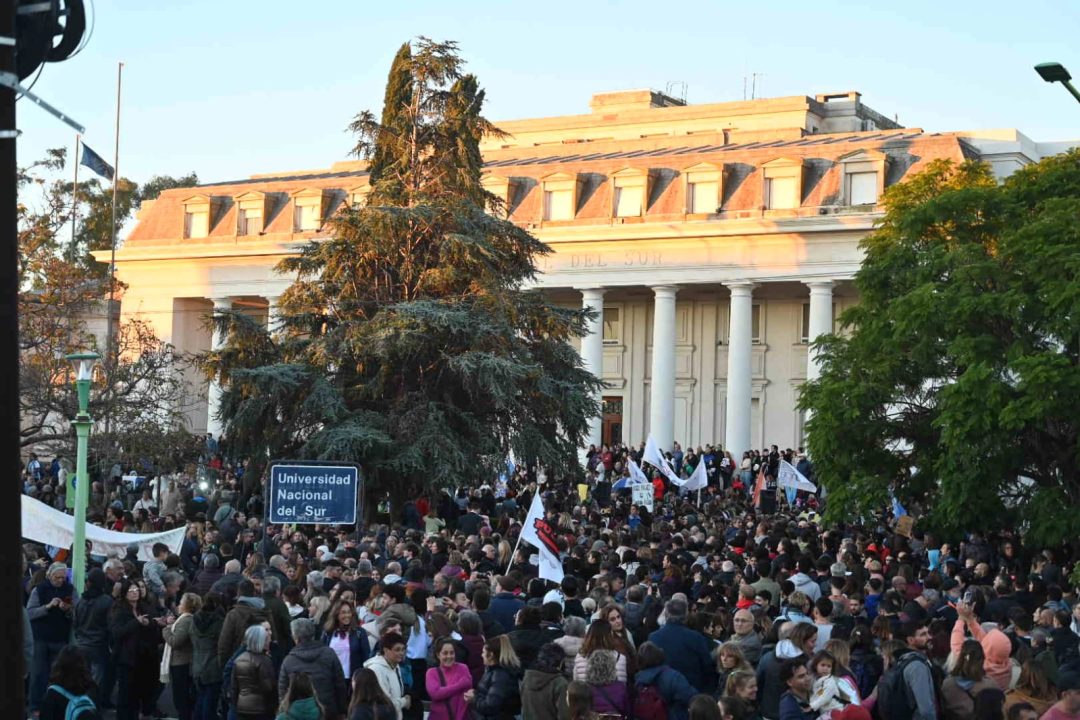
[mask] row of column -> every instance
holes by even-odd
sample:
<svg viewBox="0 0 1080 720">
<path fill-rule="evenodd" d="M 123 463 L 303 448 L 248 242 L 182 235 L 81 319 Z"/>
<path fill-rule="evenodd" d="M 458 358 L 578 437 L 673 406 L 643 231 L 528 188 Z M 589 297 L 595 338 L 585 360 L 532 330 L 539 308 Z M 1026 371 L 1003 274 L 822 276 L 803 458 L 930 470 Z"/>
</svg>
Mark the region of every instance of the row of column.
<svg viewBox="0 0 1080 720">
<path fill-rule="evenodd" d="M 729 315 L 727 393 L 724 448 L 738 459 L 744 451 L 751 449 L 752 359 L 752 319 L 754 282 L 738 281 L 725 284 L 731 294 Z M 673 448 L 674 421 L 676 333 L 676 285 L 652 286 L 654 301 L 649 430 L 659 447 L 666 450 Z M 587 324 L 587 335 L 582 338 L 581 351 L 584 367 L 598 377 L 602 376 L 603 352 L 603 288 L 581 289 L 584 309 L 593 310 L 595 315 Z M 814 280 L 805 282 L 810 291 L 810 305 L 808 335 L 811 343 L 820 336 L 831 332 L 833 280 Z M 599 447 L 602 441 L 602 418 L 598 416 L 591 420 L 587 443 Z M 812 347 L 807 359 L 807 380 L 817 379 L 821 366 Z"/>
</svg>

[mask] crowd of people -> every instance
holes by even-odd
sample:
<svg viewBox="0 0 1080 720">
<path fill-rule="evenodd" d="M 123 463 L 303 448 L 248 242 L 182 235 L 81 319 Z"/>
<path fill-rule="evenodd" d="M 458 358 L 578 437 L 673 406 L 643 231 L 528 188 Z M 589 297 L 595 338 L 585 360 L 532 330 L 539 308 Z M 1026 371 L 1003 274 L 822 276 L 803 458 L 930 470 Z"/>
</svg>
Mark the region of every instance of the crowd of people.
<svg viewBox="0 0 1080 720">
<path fill-rule="evenodd" d="M 585 483 L 550 479 L 522 467 L 503 481 L 410 499 L 391 521 L 363 526 L 268 526 L 227 463 L 213 489 L 182 475 L 161 479 L 129 509 L 104 481 L 92 518 L 118 530 L 187 528 L 182 548 L 153 544 L 151 560 L 141 560 L 137 543 L 122 557 L 91 557 L 84 592 L 75 594 L 65 551 L 27 544 L 25 584 L 30 711 L 45 720 L 59 719 L 78 706 L 90 720 L 111 706 L 120 720 L 157 717 L 166 698 L 182 720 L 256 719 L 329 720 L 589 720 L 603 718 L 654 720 L 995 720 L 1080 719 L 1080 607 L 1067 580 L 1070 560 L 1056 548 L 1031 547 L 1013 530 L 946 539 L 892 526 L 887 512 L 865 523 L 822 526 L 815 497 L 777 498 L 776 467 L 785 459 L 811 477 L 812 467 L 801 452 L 771 449 L 736 459 L 716 448 L 670 449 L 665 455 L 684 478 L 705 461 L 710 484 L 699 500 L 645 464 L 654 488 L 650 503 L 635 504 L 632 490 L 615 489 L 631 460 L 641 465 L 644 446 L 591 448 Z M 558 582 L 538 578 L 537 549 L 517 542 L 526 513 L 539 492 L 560 553 L 564 578 Z M 39 464 L 25 484 L 39 496 L 57 489 Z M 769 478 L 755 504 L 751 489 L 757 476 Z"/>
</svg>

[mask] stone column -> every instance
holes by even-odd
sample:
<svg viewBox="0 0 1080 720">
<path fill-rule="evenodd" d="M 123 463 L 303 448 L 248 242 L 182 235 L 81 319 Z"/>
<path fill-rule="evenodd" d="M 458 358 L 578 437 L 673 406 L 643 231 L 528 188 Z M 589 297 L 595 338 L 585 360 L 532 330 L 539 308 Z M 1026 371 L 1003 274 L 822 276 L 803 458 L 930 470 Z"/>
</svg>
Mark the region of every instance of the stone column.
<svg viewBox="0 0 1080 720">
<path fill-rule="evenodd" d="M 220 441 L 223 429 L 223 424 L 217 416 L 220 406 L 222 391 L 220 384 L 214 380 L 209 383 L 208 400 L 207 432 L 212 434 L 214 439 Z M 214 316 L 232 309 L 232 299 L 228 297 L 212 298 Z M 218 350 L 222 348 L 227 337 L 214 326 L 211 330 L 211 350 Z"/>
<path fill-rule="evenodd" d="M 280 329 L 280 310 L 279 306 L 280 296 L 272 296 L 267 298 L 268 305 L 267 330 L 270 335 L 275 335 Z"/>
<path fill-rule="evenodd" d="M 676 338 L 676 295 L 678 288 L 674 286 L 654 286 L 654 303 L 649 431 L 663 453 L 673 448 Z"/>
<path fill-rule="evenodd" d="M 728 356 L 726 406 L 725 450 L 731 452 L 737 463 L 741 461 L 742 453 L 751 449 L 752 347 L 752 294 L 755 286 L 749 282 L 735 282 L 726 284 L 731 293 L 729 316 Z"/>
<path fill-rule="evenodd" d="M 812 344 L 817 338 L 832 331 L 833 280 L 815 280 L 805 282 L 809 289 L 810 295 L 808 342 Z M 816 380 L 820 375 L 820 366 L 813 348 L 809 348 L 807 355 L 807 381 Z"/>
<path fill-rule="evenodd" d="M 595 318 L 586 321 L 587 334 L 581 339 L 581 355 L 585 369 L 597 377 L 602 377 L 603 365 L 603 298 L 606 290 L 599 288 L 586 288 L 581 290 L 583 298 L 582 303 L 583 309 L 595 311 Z M 599 448 L 602 441 L 602 416 L 598 415 L 590 419 L 588 436 L 583 451 L 591 444 Z M 598 403 L 602 401 L 601 391 L 595 399 Z"/>
</svg>

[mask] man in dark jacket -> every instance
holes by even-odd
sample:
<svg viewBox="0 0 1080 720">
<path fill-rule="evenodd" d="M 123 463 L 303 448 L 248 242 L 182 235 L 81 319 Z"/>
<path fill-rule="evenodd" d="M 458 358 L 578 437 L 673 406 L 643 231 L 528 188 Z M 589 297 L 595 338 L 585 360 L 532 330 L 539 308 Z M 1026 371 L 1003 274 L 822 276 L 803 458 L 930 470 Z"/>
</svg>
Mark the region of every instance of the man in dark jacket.
<svg viewBox="0 0 1080 720">
<path fill-rule="evenodd" d="M 109 636 L 108 632 L 109 612 L 113 604 L 112 585 L 105 573 L 99 567 L 89 570 L 86 579 L 86 586 L 79 605 L 75 607 L 74 634 L 76 643 L 85 653 L 90 663 L 92 678 L 98 687 L 104 687 L 105 673 L 109 663 Z"/>
<path fill-rule="evenodd" d="M 688 610 L 686 601 L 679 598 L 674 598 L 665 605 L 666 622 L 664 626 L 650 635 L 649 640 L 664 650 L 669 666 L 682 673 L 698 693 L 710 693 L 716 688 L 716 663 L 712 660 L 710 641 L 702 634 L 685 626 Z"/>
<path fill-rule="evenodd" d="M 530 669 L 534 666 L 538 652 L 543 645 L 554 639 L 541 627 L 542 611 L 538 608 L 526 606 L 517 613 L 517 623 L 515 629 L 507 634 L 512 646 L 519 659 L 523 671 Z"/>
<path fill-rule="evenodd" d="M 227 598 L 231 598 L 236 596 L 237 587 L 243 578 L 240 562 L 234 559 L 226 561 L 224 568 L 224 574 L 212 585 L 211 590 L 220 593 Z"/>
<path fill-rule="evenodd" d="M 490 608 L 491 616 L 504 628 L 513 628 L 516 623 L 516 614 L 525 606 L 525 602 L 513 592 L 520 589 L 520 581 L 513 572 L 509 574 L 495 577 L 496 587 L 496 592 L 491 601 Z"/>
<path fill-rule="evenodd" d="M 779 720 L 813 720 L 818 714 L 811 709 L 809 702 L 809 697 L 813 679 L 806 667 L 803 663 L 796 660 L 789 660 L 781 667 L 780 676 L 781 681 L 787 685 L 787 691 L 780 697 L 779 714 Z"/>
<path fill-rule="evenodd" d="M 203 558 L 201 570 L 196 574 L 190 591 L 197 593 L 201 597 L 206 595 L 223 576 L 218 556 L 213 554 L 208 554 Z"/>
<path fill-rule="evenodd" d="M 302 618 L 291 622 L 291 633 L 295 646 L 289 653 L 282 664 L 278 681 L 278 696 L 284 697 L 288 689 L 291 677 L 298 673 L 303 672 L 309 675 L 318 700 L 325 710 L 326 717 L 336 717 L 345 712 L 347 704 L 347 690 L 341 664 L 333 650 L 317 641 L 315 624 L 310 619 Z"/>
<path fill-rule="evenodd" d="M 291 634 L 289 630 L 291 619 L 288 609 L 280 596 L 282 586 L 278 578 L 268 574 L 263 580 L 263 599 L 266 617 L 270 622 L 274 637 L 281 645 L 284 653 L 291 649 Z"/>
<path fill-rule="evenodd" d="M 217 654 L 220 665 L 224 666 L 240 646 L 246 629 L 256 623 L 267 619 L 264 600 L 260 597 L 256 597 L 253 583 L 249 580 L 245 579 L 238 584 L 238 596 L 236 604 L 226 615 L 221 634 L 218 641 Z"/>
</svg>

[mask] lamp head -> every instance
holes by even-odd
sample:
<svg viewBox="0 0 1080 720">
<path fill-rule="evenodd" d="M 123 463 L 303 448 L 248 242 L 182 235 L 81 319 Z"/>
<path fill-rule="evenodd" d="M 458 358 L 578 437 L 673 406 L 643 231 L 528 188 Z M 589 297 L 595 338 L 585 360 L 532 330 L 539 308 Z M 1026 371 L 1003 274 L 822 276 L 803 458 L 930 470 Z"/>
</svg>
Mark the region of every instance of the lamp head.
<svg viewBox="0 0 1080 720">
<path fill-rule="evenodd" d="M 1034 68 L 1043 80 L 1050 83 L 1057 82 L 1067 82 L 1071 80 L 1071 75 L 1064 66 L 1056 62 L 1037 64 Z"/>
<path fill-rule="evenodd" d="M 100 359 L 99 353 L 89 352 L 73 353 L 64 357 L 71 363 L 76 374 L 76 380 L 90 380 L 92 377 L 92 369 L 96 361 Z"/>
</svg>

